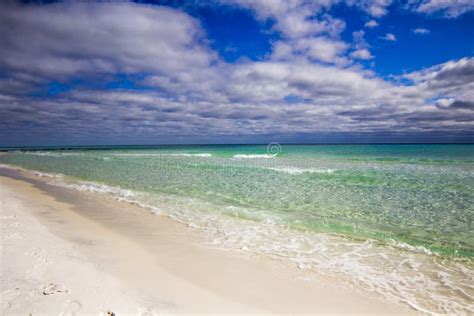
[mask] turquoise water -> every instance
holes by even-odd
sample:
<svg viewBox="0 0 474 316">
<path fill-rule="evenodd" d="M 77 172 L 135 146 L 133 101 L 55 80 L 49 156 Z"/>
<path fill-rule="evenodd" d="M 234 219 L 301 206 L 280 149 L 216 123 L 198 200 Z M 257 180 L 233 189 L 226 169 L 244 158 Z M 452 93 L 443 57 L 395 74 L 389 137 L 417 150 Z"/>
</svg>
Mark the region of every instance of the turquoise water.
<svg viewBox="0 0 474 316">
<path fill-rule="evenodd" d="M 265 219 L 265 214 L 275 215 L 284 223 L 295 228 L 314 231 L 335 232 L 358 238 L 370 237 L 382 241 L 399 240 L 447 255 L 472 257 L 474 253 L 474 236 L 472 232 L 474 215 L 474 145 L 336 145 L 316 146 L 284 145 L 280 147 L 275 144 L 277 155 L 267 152 L 267 146 L 219 146 L 161 147 L 157 149 L 144 149 L 86 150 L 16 153 L 0 158 L 0 162 L 16 164 L 25 168 L 68 175 L 84 180 L 94 181 L 136 190 L 158 192 L 200 199 L 211 203 L 214 212 L 225 206 L 237 206 L 246 212 L 234 215 L 259 220 Z"/>
<path fill-rule="evenodd" d="M 423 311 L 454 313 L 474 312 L 474 271 L 473 267 L 474 247 L 474 145 L 271 145 L 186 146 L 141 148 L 110 148 L 106 150 L 75 149 L 71 150 L 16 151 L 0 157 L 0 163 L 65 176 L 51 180 L 54 184 L 115 195 L 120 199 L 137 203 L 161 214 L 165 214 L 204 230 L 214 246 L 253 252 L 290 260 L 299 266 L 352 280 L 352 282 Z"/>
</svg>

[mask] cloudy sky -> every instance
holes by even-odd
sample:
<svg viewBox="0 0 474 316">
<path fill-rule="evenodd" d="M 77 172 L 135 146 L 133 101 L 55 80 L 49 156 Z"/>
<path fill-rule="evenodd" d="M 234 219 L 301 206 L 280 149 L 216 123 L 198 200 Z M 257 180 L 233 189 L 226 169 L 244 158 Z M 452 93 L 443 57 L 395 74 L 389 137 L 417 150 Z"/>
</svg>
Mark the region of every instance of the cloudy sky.
<svg viewBox="0 0 474 316">
<path fill-rule="evenodd" d="M 204 143 L 331 142 L 473 142 L 474 135 L 474 0 L 313 0 L 217 0 L 213 1 L 140 1 L 76 2 L 0 1 L 0 146 L 30 145 Z"/>
</svg>

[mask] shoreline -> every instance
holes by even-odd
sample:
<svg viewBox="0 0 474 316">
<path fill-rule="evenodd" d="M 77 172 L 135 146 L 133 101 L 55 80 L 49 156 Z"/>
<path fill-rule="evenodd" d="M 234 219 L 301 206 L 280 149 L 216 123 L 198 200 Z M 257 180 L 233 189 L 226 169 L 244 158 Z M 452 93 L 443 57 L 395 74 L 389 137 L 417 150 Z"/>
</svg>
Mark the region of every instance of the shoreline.
<svg viewBox="0 0 474 316">
<path fill-rule="evenodd" d="M 164 216 L 151 214 L 136 206 L 110 199 L 96 194 L 49 186 L 38 179 L 28 179 L 15 170 L 5 176 L 5 172 L 0 176 L 2 212 L 2 225 L 6 228 L 2 234 L 3 258 L 2 293 L 22 292 L 21 298 L 5 295 L 1 310 L 5 314 L 24 312 L 62 312 L 66 302 L 75 302 L 79 313 L 97 313 L 109 310 L 116 313 L 200 313 L 225 312 L 258 314 L 277 313 L 348 313 L 362 314 L 373 313 L 415 313 L 411 308 L 386 302 L 374 293 L 351 290 L 325 277 L 305 281 L 306 272 L 288 264 L 260 256 L 207 247 L 200 232 Z M 32 283 L 18 286 L 21 279 L 37 265 L 46 271 L 43 275 L 34 275 Z M 29 246 L 43 247 L 44 254 L 33 261 L 22 255 Z M 79 265 L 89 267 L 79 279 L 66 273 L 70 266 Z M 57 284 L 63 292 L 47 295 L 42 293 L 49 283 Z M 97 291 L 93 296 L 82 284 L 88 284 Z M 73 260 L 66 255 L 71 248 L 77 253 Z M 100 297 L 115 297 L 107 305 Z M 58 274 L 56 282 L 49 282 L 48 276 Z M 98 287 L 97 275 L 106 280 Z M 63 304 L 51 304 L 51 296 Z M 15 216 L 22 221 L 6 219 L 6 216 Z M 27 227 L 21 223 L 29 221 L 33 223 Z M 28 245 L 24 245 L 25 239 L 31 239 Z M 59 254 L 55 247 L 64 250 Z M 49 240 L 42 246 L 42 239 Z M 19 232 L 25 230 L 21 238 Z M 19 299 L 19 305 L 13 304 Z"/>
</svg>

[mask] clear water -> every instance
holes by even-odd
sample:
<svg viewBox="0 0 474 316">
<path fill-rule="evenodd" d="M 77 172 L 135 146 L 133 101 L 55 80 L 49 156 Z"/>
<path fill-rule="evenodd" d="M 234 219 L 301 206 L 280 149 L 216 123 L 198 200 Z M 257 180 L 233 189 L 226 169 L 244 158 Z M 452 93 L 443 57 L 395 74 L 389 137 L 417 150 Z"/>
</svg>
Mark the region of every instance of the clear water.
<svg viewBox="0 0 474 316">
<path fill-rule="evenodd" d="M 112 148 L 108 150 L 89 150 L 85 149 L 64 151 L 14 152 L 0 157 L 0 162 L 48 173 L 62 174 L 72 178 L 61 179 L 61 183 L 75 188 L 107 192 L 151 208 L 203 229 L 209 234 L 211 242 L 217 246 L 261 253 L 295 261 L 301 268 L 316 269 L 354 280 L 368 288 L 424 311 L 443 312 L 473 312 L 474 286 L 473 266 L 474 248 L 474 145 L 273 145 L 269 146 L 186 146 L 139 149 L 133 148 Z"/>
</svg>

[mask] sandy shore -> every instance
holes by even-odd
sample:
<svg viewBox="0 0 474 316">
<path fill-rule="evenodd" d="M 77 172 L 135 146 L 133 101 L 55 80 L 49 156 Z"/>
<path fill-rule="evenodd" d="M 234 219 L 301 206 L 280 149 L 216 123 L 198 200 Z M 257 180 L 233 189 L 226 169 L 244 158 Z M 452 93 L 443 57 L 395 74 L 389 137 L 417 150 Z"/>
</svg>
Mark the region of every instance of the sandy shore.
<svg viewBox="0 0 474 316">
<path fill-rule="evenodd" d="M 231 313 L 249 314 L 288 313 L 351 314 L 401 314 L 414 313 L 409 308 L 386 302 L 374 294 L 348 289 L 337 283 L 322 277 L 308 279 L 303 271 L 286 263 L 245 253 L 226 251 L 207 247 L 200 232 L 165 217 L 150 214 L 141 208 L 97 195 L 50 186 L 39 180 L 3 168 L 0 173 L 1 263 L 1 310 L 3 315 L 50 314 L 62 315 L 83 314 L 97 315 L 111 311 L 117 314 L 150 315 L 183 313 L 188 314 Z"/>
</svg>

